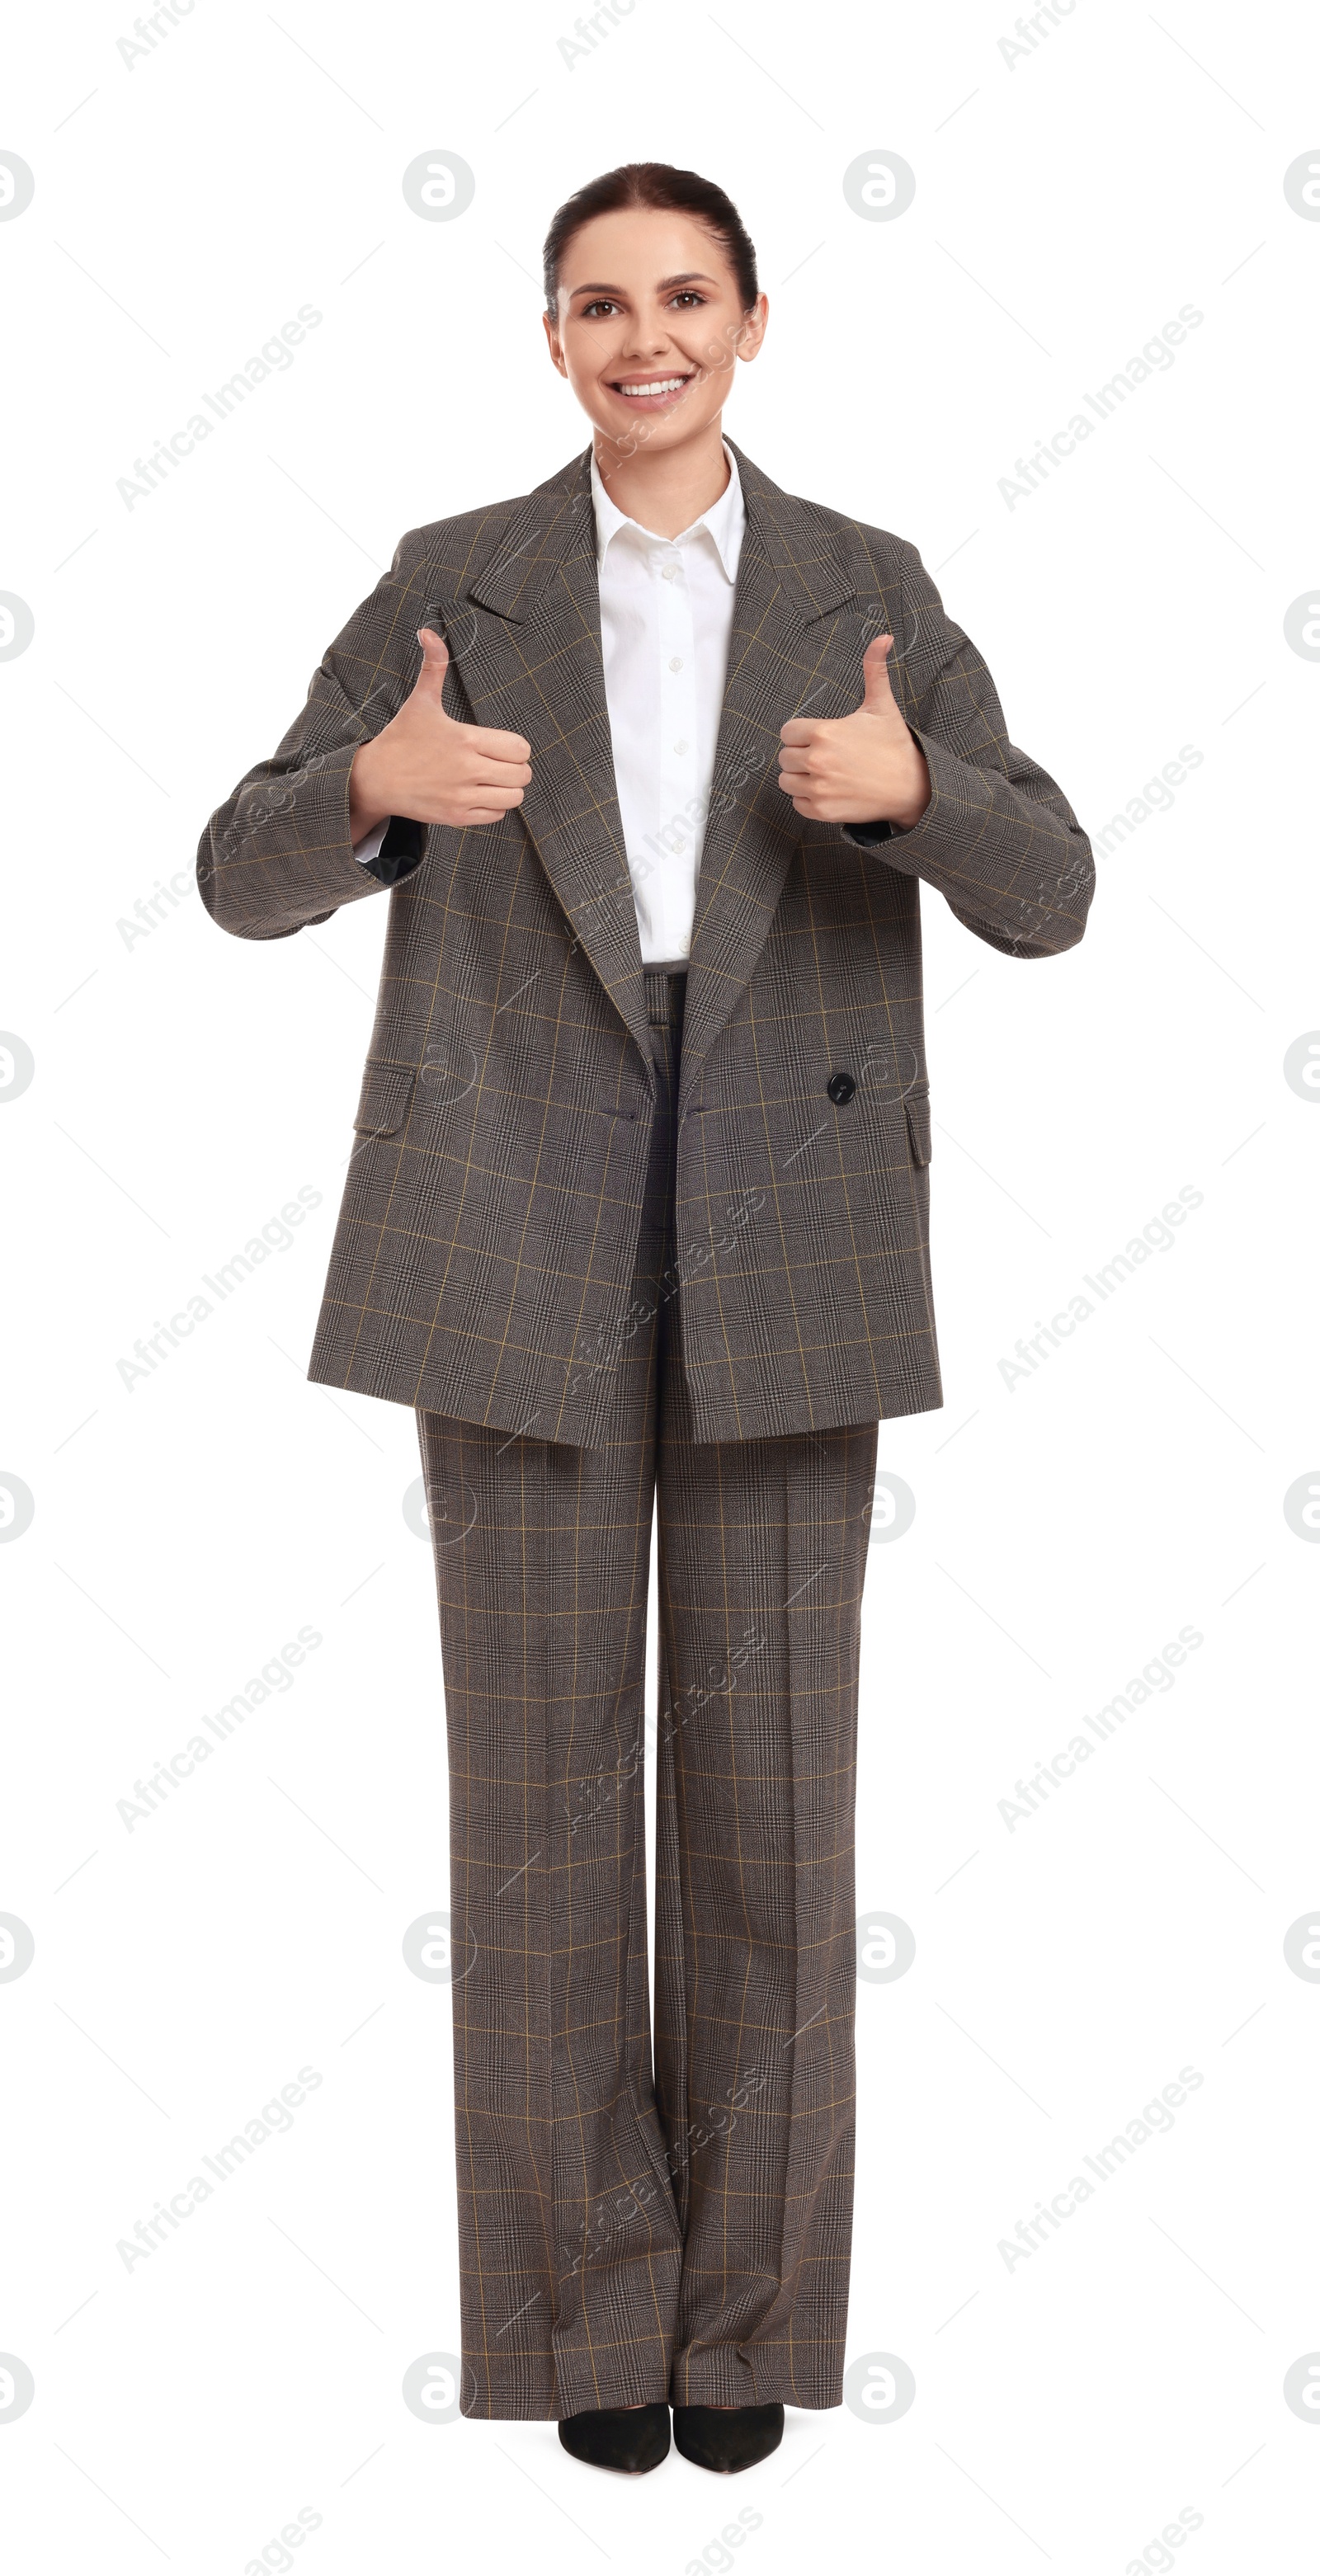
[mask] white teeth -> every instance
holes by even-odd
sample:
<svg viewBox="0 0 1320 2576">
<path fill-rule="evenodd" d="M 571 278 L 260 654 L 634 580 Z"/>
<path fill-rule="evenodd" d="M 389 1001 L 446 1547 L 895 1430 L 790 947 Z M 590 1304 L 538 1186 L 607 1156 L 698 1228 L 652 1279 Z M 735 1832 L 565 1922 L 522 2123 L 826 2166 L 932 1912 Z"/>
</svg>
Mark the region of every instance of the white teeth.
<svg viewBox="0 0 1320 2576">
<path fill-rule="evenodd" d="M 662 380 L 657 380 L 644 384 L 622 384 L 618 389 L 624 396 L 655 396 L 679 390 L 686 381 L 685 376 Z"/>
</svg>

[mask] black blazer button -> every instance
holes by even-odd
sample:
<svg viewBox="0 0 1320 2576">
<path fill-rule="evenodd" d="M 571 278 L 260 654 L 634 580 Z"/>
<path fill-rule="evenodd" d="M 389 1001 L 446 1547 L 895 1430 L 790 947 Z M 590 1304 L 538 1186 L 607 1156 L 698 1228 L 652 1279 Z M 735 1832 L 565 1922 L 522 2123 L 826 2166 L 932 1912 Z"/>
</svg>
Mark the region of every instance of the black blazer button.
<svg viewBox="0 0 1320 2576">
<path fill-rule="evenodd" d="M 838 1106 L 843 1106 L 852 1100 L 856 1090 L 856 1082 L 850 1073 L 840 1071 L 833 1074 L 826 1085 L 827 1095 Z"/>
</svg>

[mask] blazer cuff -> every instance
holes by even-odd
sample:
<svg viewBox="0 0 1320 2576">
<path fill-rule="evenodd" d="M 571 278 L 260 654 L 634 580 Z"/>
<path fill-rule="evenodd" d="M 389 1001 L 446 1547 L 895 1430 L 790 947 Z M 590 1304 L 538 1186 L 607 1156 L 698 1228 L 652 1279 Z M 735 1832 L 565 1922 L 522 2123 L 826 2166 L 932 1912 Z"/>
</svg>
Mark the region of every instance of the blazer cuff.
<svg viewBox="0 0 1320 2576">
<path fill-rule="evenodd" d="M 894 826 L 887 819 L 843 825 L 844 835 L 856 845 L 864 847 L 875 846 L 893 837 Z"/>
<path fill-rule="evenodd" d="M 416 869 L 424 854 L 425 826 L 415 819 L 393 816 L 383 829 L 374 849 L 370 846 L 377 836 L 371 836 L 354 852 L 360 863 L 384 885 L 392 886 Z"/>
<path fill-rule="evenodd" d="M 916 824 L 893 832 L 886 846 L 886 864 L 929 883 L 945 895 L 958 920 L 1014 958 L 1042 956 L 1068 948 L 1081 933 L 1057 892 L 1070 844 L 1063 818 L 1026 799 L 1000 771 L 981 771 L 915 726 L 909 727 L 927 762 L 932 794 Z M 861 825 L 853 831 L 878 831 L 878 825 Z"/>
<path fill-rule="evenodd" d="M 913 826 L 897 829 L 890 823 L 865 823 L 845 828 L 864 845 L 883 840 L 894 844 L 891 863 L 915 875 L 926 875 L 957 855 L 960 840 L 978 819 L 983 823 L 987 784 L 968 765 L 912 723 L 908 728 L 926 761 L 931 790 L 927 805 Z"/>
</svg>

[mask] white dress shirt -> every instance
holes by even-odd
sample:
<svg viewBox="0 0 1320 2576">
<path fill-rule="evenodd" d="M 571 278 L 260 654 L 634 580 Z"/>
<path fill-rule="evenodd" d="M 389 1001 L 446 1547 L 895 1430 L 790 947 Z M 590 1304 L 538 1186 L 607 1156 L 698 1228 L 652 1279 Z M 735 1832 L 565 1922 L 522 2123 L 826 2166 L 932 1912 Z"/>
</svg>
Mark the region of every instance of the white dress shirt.
<svg viewBox="0 0 1320 2576">
<path fill-rule="evenodd" d="M 604 677 L 615 777 L 644 963 L 681 962 L 689 956 L 699 867 L 721 713 L 738 563 L 745 529 L 745 507 L 735 458 L 724 445 L 730 480 L 717 501 L 676 539 L 657 536 L 620 511 L 608 496 L 592 452 L 590 474 L 595 517 Z M 387 826 L 383 823 L 354 848 L 363 863 L 377 856 Z"/>
<path fill-rule="evenodd" d="M 657 536 L 621 512 L 608 496 L 592 451 L 591 484 L 596 520 L 602 649 L 615 778 L 644 963 L 679 962 L 689 955 L 698 875 L 723 697 L 738 562 L 745 529 L 745 510 L 736 461 L 725 445 L 730 480 L 717 501 L 676 539 Z"/>
</svg>

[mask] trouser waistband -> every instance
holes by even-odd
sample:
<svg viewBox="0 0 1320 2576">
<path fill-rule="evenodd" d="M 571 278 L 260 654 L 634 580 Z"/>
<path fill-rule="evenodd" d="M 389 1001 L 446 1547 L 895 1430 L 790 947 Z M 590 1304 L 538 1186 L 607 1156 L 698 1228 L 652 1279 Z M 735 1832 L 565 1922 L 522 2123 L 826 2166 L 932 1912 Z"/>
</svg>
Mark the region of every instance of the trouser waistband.
<svg viewBox="0 0 1320 2576">
<path fill-rule="evenodd" d="M 648 964 L 644 966 L 644 978 L 648 1024 L 656 1026 L 681 1023 L 687 972 L 686 960 L 673 963 Z"/>
</svg>

